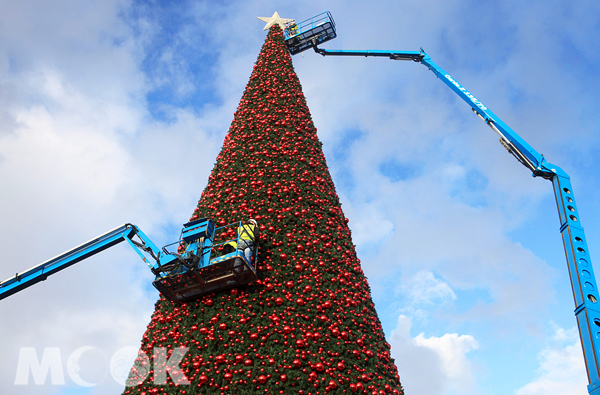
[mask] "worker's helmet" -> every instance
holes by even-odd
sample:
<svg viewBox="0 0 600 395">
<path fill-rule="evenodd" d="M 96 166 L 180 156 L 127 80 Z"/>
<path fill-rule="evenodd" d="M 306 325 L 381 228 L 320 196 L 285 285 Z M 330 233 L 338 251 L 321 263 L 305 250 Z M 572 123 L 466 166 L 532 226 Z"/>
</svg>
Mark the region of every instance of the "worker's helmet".
<svg viewBox="0 0 600 395">
<path fill-rule="evenodd" d="M 257 226 L 257 221 L 251 218 L 251 219 L 248 220 L 248 223 L 251 223 L 255 226 Z"/>
</svg>

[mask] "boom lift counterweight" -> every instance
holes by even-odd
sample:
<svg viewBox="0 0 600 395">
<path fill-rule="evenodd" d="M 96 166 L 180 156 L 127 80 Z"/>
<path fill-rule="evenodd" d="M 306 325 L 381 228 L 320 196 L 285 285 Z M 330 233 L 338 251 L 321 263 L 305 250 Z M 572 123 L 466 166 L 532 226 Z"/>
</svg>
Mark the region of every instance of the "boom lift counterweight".
<svg viewBox="0 0 600 395">
<path fill-rule="evenodd" d="M 326 50 L 317 47 L 323 42 L 317 39 L 321 36 L 306 31 L 306 35 L 317 37 L 298 50 L 297 45 L 289 39 L 285 40 L 292 55 L 312 47 L 314 51 L 323 56 L 349 56 L 384 57 L 394 60 L 410 60 L 425 65 L 442 81 L 463 99 L 486 124 L 499 135 L 501 145 L 521 163 L 531 171 L 534 177 L 541 177 L 552 182 L 559 214 L 561 235 L 563 240 L 575 304 L 575 315 L 577 320 L 589 382 L 588 393 L 596 395 L 600 395 L 600 314 L 598 289 L 583 229 L 581 225 L 569 175 L 560 168 L 547 162 L 544 157 L 526 142 L 487 107 L 432 60 L 422 49 L 418 51 L 342 50 Z M 327 41 L 337 36 L 331 14 L 327 12 L 333 31 Z"/>
</svg>

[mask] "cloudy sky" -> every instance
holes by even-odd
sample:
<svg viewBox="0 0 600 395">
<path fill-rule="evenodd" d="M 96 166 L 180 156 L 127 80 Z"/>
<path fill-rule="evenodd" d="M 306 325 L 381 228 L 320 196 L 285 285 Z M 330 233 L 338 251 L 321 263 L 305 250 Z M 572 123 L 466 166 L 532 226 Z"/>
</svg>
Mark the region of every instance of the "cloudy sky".
<svg viewBox="0 0 600 395">
<path fill-rule="evenodd" d="M 19 1 L 0 0 L 0 278 L 5 279 L 128 221 L 139 225 L 158 245 L 173 241 L 190 214 L 206 182 L 266 34 L 257 16 L 279 15 L 300 21 L 329 9 L 337 24 L 338 38 L 323 46 L 332 49 L 425 50 L 433 59 L 549 160 L 570 174 L 592 257 L 600 253 L 600 180 L 593 162 L 600 152 L 599 117 L 600 3 L 591 0 L 499 1 L 329 1 L 279 2 L 271 1 L 179 2 L 111 0 Z M 416 63 L 370 58 L 325 58 L 308 51 L 293 58 L 349 224 L 406 392 L 421 395 L 480 394 L 585 394 L 587 381 L 573 310 L 574 306 L 550 182 L 535 178 L 501 147 L 495 134 L 456 95 L 424 67 Z M 157 297 L 150 272 L 128 246 L 116 246 L 0 303 L 0 394 L 119 394 L 125 359 L 139 344 Z M 52 377 L 19 376 L 19 363 L 44 355 L 55 363 Z"/>
</svg>

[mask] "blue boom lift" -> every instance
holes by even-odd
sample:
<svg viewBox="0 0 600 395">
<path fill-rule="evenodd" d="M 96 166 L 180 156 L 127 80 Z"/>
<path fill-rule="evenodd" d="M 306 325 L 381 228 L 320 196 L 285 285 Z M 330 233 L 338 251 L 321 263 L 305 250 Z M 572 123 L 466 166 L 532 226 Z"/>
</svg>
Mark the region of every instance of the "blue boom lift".
<svg viewBox="0 0 600 395">
<path fill-rule="evenodd" d="M 202 218 L 184 224 L 179 240 L 160 249 L 135 225 L 125 224 L 99 236 L 83 244 L 0 283 L 0 300 L 44 280 L 50 275 L 98 253 L 123 241 L 127 241 L 150 268 L 155 277 L 152 285 L 170 301 L 183 301 L 224 289 L 247 283 L 257 279 L 255 265 L 257 246 L 256 241 L 258 230 L 255 225 L 253 230 L 239 221 L 216 229 L 211 219 Z M 243 250 L 236 248 L 241 237 L 250 242 L 252 253 L 250 259 L 245 256 Z M 177 251 L 170 252 L 167 247 L 177 246 Z M 218 237 L 221 241 L 216 243 L 214 239 Z"/>
<path fill-rule="evenodd" d="M 596 395 L 600 395 L 600 310 L 597 305 L 599 296 L 596 282 L 583 228 L 581 224 L 569 175 L 559 167 L 550 163 L 480 101 L 449 74 L 432 61 L 422 48 L 418 51 L 348 50 L 327 50 L 318 48 L 318 45 L 337 36 L 334 23 L 330 13 L 326 12 L 317 17 L 326 20 L 329 31 L 325 32 L 306 21 L 299 24 L 306 27 L 302 32 L 303 41 L 298 42 L 293 40 L 294 36 L 286 37 L 286 43 L 292 55 L 310 48 L 324 56 L 349 56 L 382 57 L 394 60 L 406 60 L 423 64 L 464 100 L 481 119 L 495 132 L 499 135 L 501 145 L 521 163 L 531 171 L 534 177 L 541 177 L 552 182 L 556 200 L 560 222 L 560 231 L 563 240 L 575 304 L 575 315 L 577 320 L 589 382 L 588 393 Z"/>
</svg>

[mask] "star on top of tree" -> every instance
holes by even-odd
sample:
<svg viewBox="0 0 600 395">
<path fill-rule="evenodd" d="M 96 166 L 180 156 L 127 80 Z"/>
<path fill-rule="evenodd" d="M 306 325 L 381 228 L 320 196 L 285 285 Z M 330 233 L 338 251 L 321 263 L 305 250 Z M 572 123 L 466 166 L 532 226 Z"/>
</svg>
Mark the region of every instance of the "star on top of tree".
<svg viewBox="0 0 600 395">
<path fill-rule="evenodd" d="M 285 24 L 290 22 L 294 22 L 294 19 L 290 19 L 282 18 L 279 16 L 278 12 L 274 12 L 274 14 L 270 17 L 256 17 L 259 19 L 267 23 L 263 30 L 267 30 L 275 24 L 278 24 L 282 30 L 285 29 Z"/>
</svg>

